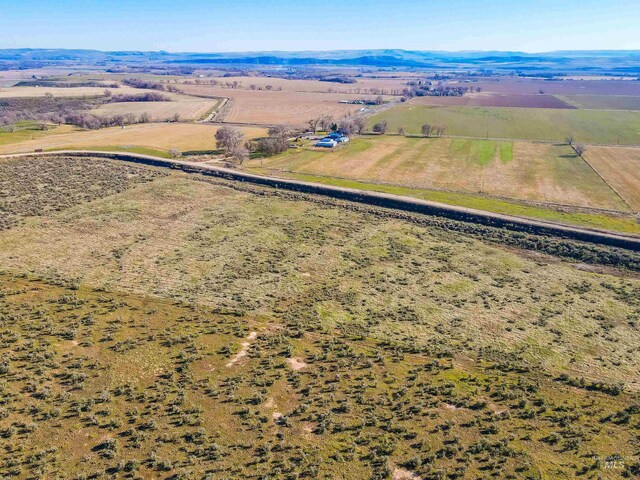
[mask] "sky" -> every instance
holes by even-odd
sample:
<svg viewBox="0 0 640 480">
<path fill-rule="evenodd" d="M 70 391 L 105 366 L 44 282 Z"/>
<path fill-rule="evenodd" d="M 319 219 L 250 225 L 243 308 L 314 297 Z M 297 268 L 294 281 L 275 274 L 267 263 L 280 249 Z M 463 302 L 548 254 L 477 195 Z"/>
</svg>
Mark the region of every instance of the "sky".
<svg viewBox="0 0 640 480">
<path fill-rule="evenodd" d="M 0 0 L 0 48 L 67 48 L 185 52 L 292 51 L 317 50 L 399 48 L 414 50 L 503 50 L 533 52 L 594 49 L 640 49 L 640 0 L 536 0 L 438 0 L 385 0 L 344 0 L 340 2 L 324 2 L 300 0 L 108 0 Z"/>
</svg>

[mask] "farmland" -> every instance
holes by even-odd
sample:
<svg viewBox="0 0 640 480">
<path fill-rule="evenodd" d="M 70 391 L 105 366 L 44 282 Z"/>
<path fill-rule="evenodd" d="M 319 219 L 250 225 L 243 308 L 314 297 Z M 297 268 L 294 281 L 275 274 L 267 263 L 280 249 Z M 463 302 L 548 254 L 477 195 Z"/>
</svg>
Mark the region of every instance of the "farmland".
<svg viewBox="0 0 640 480">
<path fill-rule="evenodd" d="M 380 121 L 387 121 L 391 132 L 403 127 L 407 132 L 420 133 L 422 124 L 440 125 L 446 127 L 446 135 L 467 136 L 482 138 L 495 138 L 552 141 L 563 141 L 567 135 L 573 135 L 577 141 L 589 143 L 618 144 L 640 144 L 640 112 L 624 111 L 522 108 L 474 107 L 427 107 L 408 102 L 402 105 L 391 108 L 370 118 L 370 125 Z"/>
<path fill-rule="evenodd" d="M 482 193 L 497 196 L 543 202 L 622 210 L 626 207 L 617 196 L 569 146 L 560 145 L 457 139 L 428 139 L 384 136 L 357 139 L 348 147 L 332 152 L 312 150 L 298 150 L 262 161 L 254 160 L 252 164 L 262 163 L 265 167 L 288 171 L 388 183 L 416 188 L 433 188 L 471 193 Z"/>
<path fill-rule="evenodd" d="M 502 107 L 537 108 L 576 108 L 573 104 L 551 95 L 511 94 L 485 93 L 471 93 L 463 96 L 445 97 L 440 97 L 428 96 L 415 98 L 412 102 L 413 104 L 431 106 L 469 106 Z"/>
<path fill-rule="evenodd" d="M 54 134 L 56 130 L 47 133 L 52 133 L 32 140 L 23 141 L 23 136 L 16 136 L 14 144 L 9 136 L 14 134 L 0 134 L 0 153 L 30 152 L 36 149 L 56 150 L 72 148 L 80 149 L 85 148 L 99 149 L 105 147 L 130 147 L 134 146 L 166 151 L 176 148 L 183 152 L 194 151 L 210 151 L 215 149 L 216 145 L 214 136 L 219 127 L 213 125 L 180 123 L 172 124 L 164 123 L 162 124 L 146 124 L 132 125 L 125 128 L 115 127 L 88 131 L 78 130 L 67 133 Z M 256 138 L 266 135 L 266 130 L 259 128 L 243 128 L 243 132 L 247 138 Z"/>
<path fill-rule="evenodd" d="M 570 96 L 557 96 L 562 100 L 578 108 L 589 109 L 627 110 L 640 110 L 640 96 L 606 95 L 572 95 Z"/>
<path fill-rule="evenodd" d="M 338 120 L 343 117 L 353 114 L 361 110 L 362 105 L 339 104 L 340 100 L 374 99 L 376 96 L 317 92 L 273 91 L 223 88 L 200 85 L 181 85 L 181 89 L 186 93 L 199 96 L 210 97 L 228 97 L 232 102 L 225 108 L 224 121 L 251 124 L 286 124 L 294 126 L 304 126 L 308 120 L 328 114 Z"/>
<path fill-rule="evenodd" d="M 255 478 L 261 475 L 347 479 L 381 477 L 408 472 L 424 478 L 493 476 L 504 478 L 592 475 L 617 479 L 620 472 L 602 468 L 605 457 L 617 455 L 627 460 L 626 472 L 635 472 L 637 405 L 639 279 L 615 271 L 587 272 L 552 257 L 497 247 L 436 225 L 388 215 L 375 209 L 360 211 L 298 195 L 96 159 L 63 159 L 43 168 L 50 158 L 5 160 L 24 180 L 1 186 L 11 199 L 37 192 L 40 207 L 34 212 L 26 201 L 11 203 L 16 222 L 0 233 L 0 293 L 2 408 L 0 431 L 13 445 L 0 451 L 2 475 L 45 477 L 112 474 L 170 478 Z M 99 194 L 64 202 L 65 192 L 80 192 L 100 184 Z M 131 179 L 119 192 L 110 189 L 122 175 Z"/>
<path fill-rule="evenodd" d="M 120 115 L 133 114 L 137 116 L 146 113 L 155 121 L 161 121 L 171 119 L 177 114 L 181 120 L 198 120 L 203 118 L 214 111 L 220 104 L 220 100 L 210 100 L 182 95 L 172 95 L 171 101 L 151 102 L 115 102 L 102 105 L 92 112 L 100 116 L 110 115 Z"/>
<path fill-rule="evenodd" d="M 608 148 L 600 147 L 591 147 L 585 156 L 589 163 L 618 193 L 636 212 L 640 211 L 640 149 L 635 148 L 613 147 Z"/>
<path fill-rule="evenodd" d="M 640 82 L 631 80 L 590 79 L 572 80 L 550 80 L 515 78 L 501 78 L 497 79 L 483 79 L 469 83 L 473 86 L 481 88 L 483 92 L 491 92 L 509 94 L 539 94 L 541 90 L 544 94 L 554 95 L 640 95 Z"/>
</svg>

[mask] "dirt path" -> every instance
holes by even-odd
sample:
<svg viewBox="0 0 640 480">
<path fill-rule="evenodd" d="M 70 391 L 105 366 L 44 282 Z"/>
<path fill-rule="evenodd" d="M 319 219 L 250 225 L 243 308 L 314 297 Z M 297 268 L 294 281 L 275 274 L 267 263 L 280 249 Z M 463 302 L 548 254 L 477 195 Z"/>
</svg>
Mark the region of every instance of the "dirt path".
<svg viewBox="0 0 640 480">
<path fill-rule="evenodd" d="M 242 348 L 230 362 L 225 367 L 231 367 L 241 359 L 247 355 L 251 342 L 257 338 L 257 332 L 253 331 L 248 336 L 246 339 L 247 341 L 241 343 Z"/>
<path fill-rule="evenodd" d="M 596 244 L 611 246 L 640 252 L 640 237 L 636 236 L 605 232 L 506 215 L 392 194 L 318 184 L 309 182 L 250 174 L 233 169 L 213 166 L 200 163 L 177 160 L 172 160 L 146 155 L 114 152 L 80 151 L 59 151 L 39 153 L 7 155 L 0 156 L 4 158 L 44 155 L 57 155 L 105 158 L 134 162 L 159 167 L 177 168 L 189 173 L 196 173 L 215 176 L 225 179 L 318 195 L 370 205 L 432 216 L 442 217 L 464 222 L 480 224 L 491 227 L 546 236 L 552 236 Z"/>
</svg>

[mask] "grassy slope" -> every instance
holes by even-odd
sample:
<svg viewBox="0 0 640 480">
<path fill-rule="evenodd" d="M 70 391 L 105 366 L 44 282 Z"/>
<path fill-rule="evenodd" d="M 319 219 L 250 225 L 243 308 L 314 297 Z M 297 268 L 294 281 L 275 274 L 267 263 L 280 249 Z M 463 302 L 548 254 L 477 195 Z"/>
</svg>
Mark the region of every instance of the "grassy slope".
<svg viewBox="0 0 640 480">
<path fill-rule="evenodd" d="M 640 96 L 608 95 L 575 95 L 565 96 L 555 95 L 560 99 L 578 108 L 587 109 L 627 110 L 640 110 Z"/>
<path fill-rule="evenodd" d="M 411 133 L 419 133 L 423 124 L 446 126 L 446 134 L 463 136 L 533 140 L 561 141 L 571 133 L 577 141 L 589 143 L 622 144 L 640 144 L 640 112 L 626 111 L 546 109 L 468 107 L 425 107 L 414 105 L 410 103 L 391 108 L 370 118 L 370 125 L 383 120 L 387 121 L 391 132 L 401 127 Z"/>
<path fill-rule="evenodd" d="M 77 127 L 68 125 L 52 126 L 47 130 L 42 130 L 36 122 L 21 122 L 15 125 L 15 131 L 10 131 L 8 127 L 0 128 L 0 147 L 34 140 L 55 135 L 72 132 L 78 130 Z"/>
<path fill-rule="evenodd" d="M 0 276 L 4 391 L 7 400 L 0 428 L 23 446 L 5 453 L 21 472 L 38 476 L 130 468 L 145 476 L 172 475 L 242 478 L 285 473 L 360 479 L 416 458 L 408 467 L 426 477 L 440 470 L 472 479 L 491 471 L 498 476 L 568 477 L 593 465 L 593 457 L 619 454 L 632 459 L 634 413 L 627 424 L 606 419 L 637 401 L 638 333 L 636 326 L 640 281 L 578 271 L 563 263 L 532 260 L 452 233 L 322 205 L 240 192 L 177 173 L 110 196 L 37 218 L 28 216 L 22 225 L 0 233 L 0 267 L 10 272 L 33 272 L 59 287 Z M 554 381 L 560 373 L 610 383 L 627 382 L 631 391 L 615 397 Z M 247 341 L 249 354 L 226 367 Z M 289 358 L 307 363 L 299 372 L 291 371 Z M 596 470 L 604 478 L 616 478 L 618 471 Z M 62 171 L 54 180 L 64 185 L 68 178 Z M 33 454 L 52 445 L 54 451 Z M 11 428 L 22 421 L 28 428 Z"/>
</svg>

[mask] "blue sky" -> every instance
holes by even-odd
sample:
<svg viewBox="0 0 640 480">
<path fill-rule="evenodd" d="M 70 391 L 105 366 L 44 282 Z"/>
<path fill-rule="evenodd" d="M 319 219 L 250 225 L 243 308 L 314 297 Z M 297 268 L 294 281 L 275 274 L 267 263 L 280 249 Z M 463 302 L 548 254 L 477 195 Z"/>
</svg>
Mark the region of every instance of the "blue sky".
<svg viewBox="0 0 640 480">
<path fill-rule="evenodd" d="M 489 0 L 481 1 L 459 0 L 403 0 L 345 0 L 341 2 L 318 2 L 287 0 L 258 1 L 254 0 L 109 0 L 0 0 L 0 48 L 85 48 L 105 50 L 155 50 L 204 52 L 227 51 L 360 49 L 371 48 L 398 48 L 428 50 L 515 50 L 533 52 L 567 49 L 640 49 L 640 1 L 542 0 Z"/>
</svg>

